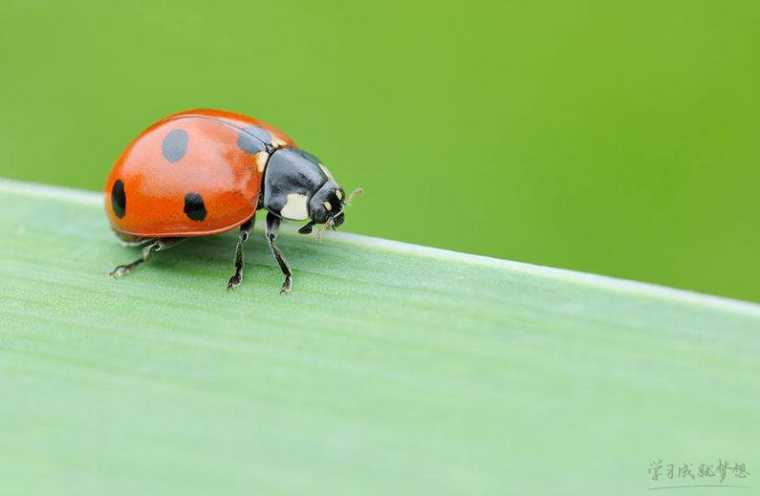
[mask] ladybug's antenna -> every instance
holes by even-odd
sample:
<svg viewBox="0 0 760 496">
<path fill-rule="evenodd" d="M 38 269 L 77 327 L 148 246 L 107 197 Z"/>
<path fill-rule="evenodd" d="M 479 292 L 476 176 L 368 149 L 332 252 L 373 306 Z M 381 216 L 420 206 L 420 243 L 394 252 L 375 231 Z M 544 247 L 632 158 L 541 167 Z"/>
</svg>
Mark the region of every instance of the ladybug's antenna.
<svg viewBox="0 0 760 496">
<path fill-rule="evenodd" d="M 354 197 L 360 195 L 364 193 L 364 189 L 361 187 L 357 187 L 351 192 L 345 202 L 344 203 L 349 206 L 351 202 Z"/>
</svg>

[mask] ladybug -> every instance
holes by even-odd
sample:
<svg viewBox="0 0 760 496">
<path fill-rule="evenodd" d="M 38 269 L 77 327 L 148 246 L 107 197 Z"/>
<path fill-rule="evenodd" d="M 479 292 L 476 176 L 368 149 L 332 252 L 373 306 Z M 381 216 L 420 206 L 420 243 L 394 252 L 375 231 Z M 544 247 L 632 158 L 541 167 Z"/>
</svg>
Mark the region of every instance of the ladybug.
<svg viewBox="0 0 760 496">
<path fill-rule="evenodd" d="M 171 115 L 153 124 L 127 146 L 115 163 L 105 183 L 105 208 L 113 231 L 128 246 L 143 246 L 142 257 L 128 264 L 117 266 L 110 274 L 113 278 L 126 275 L 145 262 L 154 254 L 189 238 L 212 235 L 240 228 L 234 255 L 234 273 L 226 286 L 232 290 L 242 282 L 244 265 L 243 246 L 253 230 L 256 210 L 266 209 L 266 241 L 284 276 L 281 293 L 290 293 L 293 282 L 292 271 L 276 242 L 282 220 L 308 221 L 298 232 L 307 235 L 317 223 L 333 229 L 344 223 L 344 207 L 350 200 L 328 170 L 317 157 L 299 148 L 290 137 L 267 123 L 244 115 L 220 110 L 197 109 Z"/>
</svg>

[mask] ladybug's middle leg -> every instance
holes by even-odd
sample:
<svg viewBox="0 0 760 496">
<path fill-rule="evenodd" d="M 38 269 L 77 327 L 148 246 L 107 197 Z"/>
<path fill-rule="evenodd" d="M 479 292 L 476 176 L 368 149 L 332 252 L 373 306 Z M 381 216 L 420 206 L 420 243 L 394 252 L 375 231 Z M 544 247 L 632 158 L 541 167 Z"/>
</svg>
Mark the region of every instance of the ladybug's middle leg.
<svg viewBox="0 0 760 496">
<path fill-rule="evenodd" d="M 235 271 L 234 275 L 229 279 L 227 287 L 229 289 L 233 289 L 240 285 L 243 277 L 244 259 L 243 244 L 247 241 L 254 226 L 255 220 L 255 216 L 250 219 L 241 225 L 238 239 L 235 250 L 235 262 L 234 260 Z"/>
<path fill-rule="evenodd" d="M 128 264 L 118 266 L 108 274 L 112 277 L 117 278 L 123 276 L 131 272 L 140 265 L 148 261 L 153 253 L 169 248 L 184 240 L 185 238 L 162 238 L 154 240 L 142 249 L 142 256 L 138 259 Z"/>
</svg>

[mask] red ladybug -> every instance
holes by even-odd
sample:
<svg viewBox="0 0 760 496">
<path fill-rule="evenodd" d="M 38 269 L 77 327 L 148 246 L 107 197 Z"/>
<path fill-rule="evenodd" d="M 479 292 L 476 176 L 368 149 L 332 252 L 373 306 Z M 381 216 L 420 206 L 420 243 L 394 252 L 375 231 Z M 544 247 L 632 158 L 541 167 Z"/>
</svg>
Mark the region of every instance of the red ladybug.
<svg viewBox="0 0 760 496">
<path fill-rule="evenodd" d="M 137 137 L 118 158 L 105 183 L 105 208 L 114 232 L 129 246 L 145 245 L 141 258 L 113 270 L 110 276 L 121 277 L 149 259 L 151 255 L 187 238 L 216 234 L 240 227 L 235 253 L 235 271 L 228 283 L 228 288 L 236 288 L 242 282 L 244 262 L 243 246 L 253 228 L 256 209 L 266 208 L 266 240 L 284 276 L 281 293 L 288 293 L 292 288 L 292 272 L 276 243 L 278 230 L 282 219 L 308 221 L 298 232 L 309 234 L 314 224 L 324 224 L 335 229 L 344 222 L 345 193 L 318 158 L 298 148 L 293 140 L 277 129 L 259 120 L 238 114 L 219 110 L 199 109 L 175 114 L 158 121 Z"/>
</svg>

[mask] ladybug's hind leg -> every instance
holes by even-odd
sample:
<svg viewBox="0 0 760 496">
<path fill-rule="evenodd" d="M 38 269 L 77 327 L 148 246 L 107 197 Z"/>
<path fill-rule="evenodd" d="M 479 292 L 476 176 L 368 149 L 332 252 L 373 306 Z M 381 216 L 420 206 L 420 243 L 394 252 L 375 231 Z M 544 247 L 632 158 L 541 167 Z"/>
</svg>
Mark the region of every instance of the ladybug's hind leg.
<svg viewBox="0 0 760 496">
<path fill-rule="evenodd" d="M 108 274 L 112 277 L 117 278 L 123 276 L 131 272 L 140 265 L 149 260 L 153 253 L 164 250 L 171 247 L 184 240 L 186 238 L 158 238 L 160 239 L 147 240 L 151 242 L 142 249 L 142 256 L 138 259 L 128 264 L 118 266 Z"/>
<path fill-rule="evenodd" d="M 235 272 L 228 282 L 227 289 L 235 289 L 242 282 L 244 265 L 244 257 L 243 244 L 247 241 L 254 226 L 255 218 L 253 217 L 241 225 L 238 239 L 235 250 L 234 260 Z"/>
</svg>

